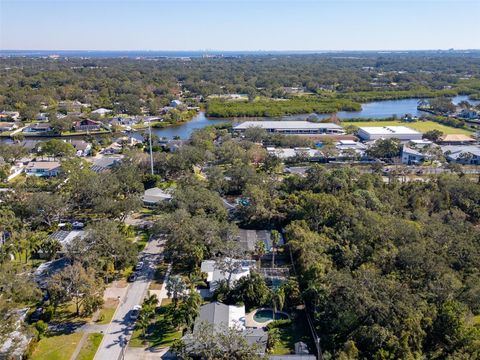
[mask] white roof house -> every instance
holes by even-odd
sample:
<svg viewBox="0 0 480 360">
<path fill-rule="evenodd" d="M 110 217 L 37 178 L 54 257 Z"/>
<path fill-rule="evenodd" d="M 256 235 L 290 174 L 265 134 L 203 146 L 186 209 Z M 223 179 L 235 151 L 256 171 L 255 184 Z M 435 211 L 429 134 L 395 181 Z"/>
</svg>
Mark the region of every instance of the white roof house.
<svg viewBox="0 0 480 360">
<path fill-rule="evenodd" d="M 234 327 L 238 328 L 242 330 L 245 329 L 245 308 L 243 305 L 239 306 L 231 305 L 226 305 L 222 303 L 218 302 L 214 302 L 201 306 L 198 318 L 198 321 L 204 321 L 209 323 L 213 325 L 214 329 L 222 325 L 230 327 Z"/>
<path fill-rule="evenodd" d="M 422 134 L 414 129 L 404 126 L 373 126 L 369 127 L 359 127 L 358 135 L 361 139 L 366 141 L 382 139 L 390 139 L 395 138 L 403 141 L 418 140 L 422 140 Z"/>
<path fill-rule="evenodd" d="M 165 191 L 159 188 L 155 187 L 150 189 L 145 190 L 143 198 L 143 201 L 145 205 L 155 205 L 162 201 L 167 201 L 171 199 L 172 195 Z"/>
<path fill-rule="evenodd" d="M 207 280 L 211 292 L 215 291 L 219 281 L 227 280 L 230 275 L 230 280 L 232 284 L 236 281 L 246 276 L 250 275 L 250 269 L 255 266 L 255 260 L 249 260 L 225 259 L 225 261 L 230 261 L 238 263 L 238 267 L 231 275 L 224 271 L 219 268 L 217 261 L 213 260 L 206 260 L 202 261 L 201 266 L 201 271 L 207 274 Z"/>
<path fill-rule="evenodd" d="M 172 100 L 170 103 L 170 107 L 176 108 L 177 107 L 183 103 L 179 100 Z"/>
<path fill-rule="evenodd" d="M 93 111 L 92 110 L 92 114 L 97 114 L 101 116 L 105 116 L 107 114 L 112 112 L 112 110 L 104 108 L 101 108 L 97 109 Z"/>
<path fill-rule="evenodd" d="M 193 332 L 198 331 L 198 328 L 201 323 L 207 323 L 212 325 L 212 330 L 214 334 L 224 331 L 225 327 L 234 328 L 240 331 L 247 343 L 251 345 L 255 344 L 259 347 L 257 351 L 261 354 L 265 353 L 268 337 L 268 333 L 262 328 L 247 328 L 245 324 L 246 320 L 245 307 L 243 306 L 226 305 L 219 302 L 214 302 L 208 304 L 202 305 L 198 316 L 196 319 Z M 195 349 L 198 345 L 188 333 L 182 338 L 193 353 L 195 353 Z"/>
<path fill-rule="evenodd" d="M 344 134 L 345 132 L 342 126 L 332 123 L 317 123 L 305 121 L 247 121 L 233 127 L 233 130 L 237 132 L 243 132 L 248 129 L 257 127 L 265 130 L 269 132 L 287 134 L 307 135 L 312 134 Z"/>
</svg>

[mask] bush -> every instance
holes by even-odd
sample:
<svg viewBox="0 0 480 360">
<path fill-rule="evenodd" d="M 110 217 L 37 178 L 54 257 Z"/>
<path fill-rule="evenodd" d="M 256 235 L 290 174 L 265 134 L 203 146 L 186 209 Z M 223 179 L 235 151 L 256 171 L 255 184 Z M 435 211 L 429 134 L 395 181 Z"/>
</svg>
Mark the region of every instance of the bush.
<svg viewBox="0 0 480 360">
<path fill-rule="evenodd" d="M 277 328 L 284 328 L 289 326 L 292 324 L 292 320 L 290 319 L 284 319 L 280 320 L 275 320 L 266 325 L 267 331 L 270 330 Z"/>
<path fill-rule="evenodd" d="M 53 305 L 50 305 L 46 307 L 42 315 L 42 318 L 44 322 L 49 323 L 52 318 L 54 314 L 55 310 Z"/>
<path fill-rule="evenodd" d="M 38 320 L 34 325 L 34 326 L 38 333 L 37 337 L 40 339 L 44 336 L 48 329 L 48 324 L 43 321 L 44 320 Z"/>
</svg>

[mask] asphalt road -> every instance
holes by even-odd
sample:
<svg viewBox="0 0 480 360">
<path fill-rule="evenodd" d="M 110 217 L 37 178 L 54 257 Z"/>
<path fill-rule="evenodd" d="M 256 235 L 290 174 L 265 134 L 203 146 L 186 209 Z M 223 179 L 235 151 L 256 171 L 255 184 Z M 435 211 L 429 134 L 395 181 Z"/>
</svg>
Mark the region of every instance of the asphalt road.
<svg viewBox="0 0 480 360">
<path fill-rule="evenodd" d="M 138 304 L 142 304 L 155 270 L 155 265 L 160 261 L 163 248 L 163 242 L 158 239 L 154 239 L 147 243 L 146 247 L 140 256 L 140 261 L 144 261 L 144 266 L 142 270 L 138 272 L 139 275 L 136 281 L 130 284 L 126 293 L 116 311 L 94 358 L 96 360 L 116 360 L 121 358 L 123 349 L 131 335 L 134 328 L 134 322 L 130 318 L 130 314 L 133 307 Z"/>
</svg>

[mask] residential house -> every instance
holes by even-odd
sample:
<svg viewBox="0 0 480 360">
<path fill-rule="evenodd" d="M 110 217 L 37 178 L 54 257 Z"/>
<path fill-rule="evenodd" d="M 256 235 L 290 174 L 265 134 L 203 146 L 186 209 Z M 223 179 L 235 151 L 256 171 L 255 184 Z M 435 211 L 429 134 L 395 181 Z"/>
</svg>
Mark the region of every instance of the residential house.
<svg viewBox="0 0 480 360">
<path fill-rule="evenodd" d="M 445 145 L 465 145 L 472 144 L 476 142 L 476 140 L 469 136 L 462 134 L 447 134 L 443 136 L 437 141 L 438 144 Z"/>
<path fill-rule="evenodd" d="M 441 146 L 442 151 L 448 160 L 459 164 L 468 165 L 480 165 L 480 145 L 462 145 L 458 146 L 452 145 Z"/>
<path fill-rule="evenodd" d="M 46 177 L 51 177 L 58 176 L 61 172 L 61 163 L 58 161 L 32 161 L 26 166 L 25 170 L 26 174 L 31 176 Z"/>
<path fill-rule="evenodd" d="M 0 120 L 11 120 L 16 121 L 19 119 L 20 115 L 20 113 L 16 111 L 6 111 L 4 110 L 0 112 Z"/>
<path fill-rule="evenodd" d="M 207 274 L 207 282 L 209 285 L 209 289 L 212 294 L 217 287 L 219 282 L 226 280 L 230 280 L 230 284 L 232 284 L 236 281 L 246 276 L 250 275 L 250 269 L 255 266 L 256 262 L 253 260 L 242 260 L 226 258 L 227 259 L 221 260 L 229 263 L 234 270 L 230 273 L 222 270 L 217 261 L 213 260 L 206 260 L 202 261 L 201 266 L 201 271 Z"/>
<path fill-rule="evenodd" d="M 83 238 L 88 234 L 83 230 L 74 230 L 70 231 L 64 230 L 59 230 L 52 233 L 49 237 L 49 239 L 53 239 L 58 241 L 59 242 L 61 246 L 61 250 L 59 252 L 60 255 L 65 253 L 66 250 L 68 245 L 75 239 L 79 238 Z"/>
<path fill-rule="evenodd" d="M 84 120 L 77 121 L 74 125 L 74 130 L 78 132 L 93 131 L 99 131 L 102 127 L 102 123 L 100 122 L 88 119 L 82 119 Z"/>
<path fill-rule="evenodd" d="M 169 107 L 176 108 L 183 104 L 180 100 L 175 100 L 177 99 L 173 100 L 172 100 L 169 105 L 171 106 Z"/>
<path fill-rule="evenodd" d="M 459 117 L 466 120 L 474 120 L 479 118 L 479 114 L 478 112 L 473 110 L 463 109 L 459 114 L 458 112 L 458 117 Z"/>
<path fill-rule="evenodd" d="M 138 121 L 136 117 L 126 116 L 128 117 L 122 116 L 116 116 L 118 117 L 114 117 L 109 121 L 110 125 L 115 126 L 130 126 L 130 127 L 138 123 Z"/>
<path fill-rule="evenodd" d="M 193 332 L 198 331 L 200 324 L 205 323 L 212 325 L 212 332 L 217 333 L 227 328 L 235 328 L 239 330 L 245 338 L 248 344 L 252 345 L 256 344 L 259 348 L 259 354 L 265 354 L 268 337 L 268 333 L 262 328 L 248 328 L 245 324 L 245 307 L 243 306 L 228 305 L 218 302 L 213 302 L 202 306 L 201 305 L 199 314 L 195 322 Z M 191 339 L 189 335 L 186 335 L 183 339 L 194 354 L 196 345 L 196 344 L 189 341 Z"/>
<path fill-rule="evenodd" d="M 271 238 L 271 230 L 257 230 L 243 229 L 239 229 L 239 233 L 237 237 L 237 240 L 242 248 L 247 252 L 254 253 L 258 242 L 263 242 L 266 254 L 271 253 L 273 249 L 273 246 Z M 284 244 L 282 236 L 280 237 L 279 246 Z"/>
<path fill-rule="evenodd" d="M 92 114 L 96 114 L 100 116 L 101 117 L 103 117 L 112 112 L 112 110 L 104 108 L 100 108 L 93 111 L 92 110 Z"/>
<path fill-rule="evenodd" d="M 83 108 L 88 107 L 91 105 L 89 104 L 84 104 L 77 100 L 72 101 L 70 100 L 64 100 L 66 101 L 62 101 L 58 102 L 58 109 L 63 112 L 75 112 L 80 113 L 82 109 Z"/>
<path fill-rule="evenodd" d="M 36 123 L 34 124 L 29 126 L 23 130 L 23 132 L 28 133 L 47 133 L 53 131 L 53 128 L 47 123 Z"/>
<path fill-rule="evenodd" d="M 18 128 L 18 127 L 15 123 L 11 122 L 0 122 L 0 132 L 7 132 L 12 131 Z"/>
<path fill-rule="evenodd" d="M 430 159 L 433 157 L 422 149 L 427 146 L 436 146 L 431 141 L 425 140 L 413 140 L 403 145 L 402 149 L 401 160 L 403 164 L 418 164 Z"/>
<path fill-rule="evenodd" d="M 339 153 L 339 157 L 345 158 L 349 158 L 353 155 L 358 158 L 364 158 L 367 147 L 366 145 L 358 141 L 345 139 L 346 140 L 340 140 L 335 143 L 335 146 Z"/>
<path fill-rule="evenodd" d="M 120 163 L 121 159 L 120 157 L 109 156 L 111 157 L 104 156 L 104 157 L 97 159 L 94 160 L 92 165 L 91 168 L 92 171 L 99 173 L 105 172 L 110 170 Z"/>
<path fill-rule="evenodd" d="M 48 121 L 49 119 L 49 114 L 44 112 L 43 112 L 36 114 L 36 120 L 39 121 Z"/>
<path fill-rule="evenodd" d="M 171 194 L 159 188 L 155 187 L 150 189 L 145 190 L 143 198 L 143 202 L 146 207 L 150 207 L 155 206 L 162 202 L 169 201 L 171 200 L 172 196 Z"/>
<path fill-rule="evenodd" d="M 81 157 L 89 155 L 92 148 L 91 144 L 83 140 L 70 140 L 69 143 L 74 147 L 76 151 L 76 155 Z"/>
</svg>

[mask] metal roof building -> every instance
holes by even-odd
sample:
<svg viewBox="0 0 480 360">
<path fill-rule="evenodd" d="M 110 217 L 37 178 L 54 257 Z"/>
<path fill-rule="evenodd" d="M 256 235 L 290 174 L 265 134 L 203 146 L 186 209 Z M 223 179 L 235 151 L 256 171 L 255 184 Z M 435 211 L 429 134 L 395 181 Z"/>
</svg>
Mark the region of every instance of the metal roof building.
<svg viewBox="0 0 480 360">
<path fill-rule="evenodd" d="M 390 139 L 394 138 L 398 139 L 402 141 L 417 140 L 422 140 L 422 134 L 414 129 L 404 126 L 382 126 L 384 127 L 376 126 L 378 127 L 373 126 L 371 127 L 359 127 L 358 135 L 361 139 L 366 141 L 382 139 Z"/>
<path fill-rule="evenodd" d="M 233 127 L 233 130 L 237 132 L 243 132 L 248 129 L 257 127 L 265 130 L 270 133 L 293 134 L 299 135 L 320 134 L 344 134 L 345 132 L 342 126 L 332 123 L 317 123 L 305 121 L 246 121 Z"/>
</svg>

